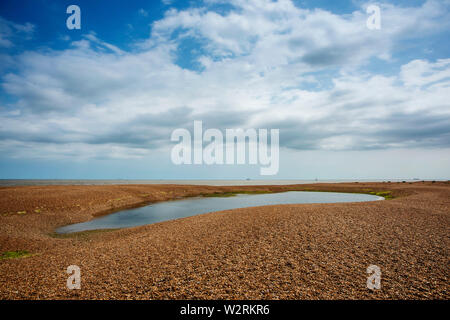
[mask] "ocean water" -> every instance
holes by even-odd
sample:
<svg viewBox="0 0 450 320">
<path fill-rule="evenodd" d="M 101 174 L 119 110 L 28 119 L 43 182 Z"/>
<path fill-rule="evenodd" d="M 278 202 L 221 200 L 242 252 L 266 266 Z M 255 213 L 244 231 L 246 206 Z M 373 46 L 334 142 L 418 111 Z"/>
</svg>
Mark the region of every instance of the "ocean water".
<svg viewBox="0 0 450 320">
<path fill-rule="evenodd" d="M 398 182 L 405 181 L 410 182 L 419 181 L 416 179 L 363 179 L 339 179 L 335 180 L 331 179 L 325 180 L 296 180 L 292 179 L 280 180 L 248 180 L 244 179 L 240 180 L 205 180 L 143 180 L 128 180 L 124 179 L 110 180 L 93 180 L 87 179 L 83 180 L 73 179 L 50 179 L 46 180 L 32 179 L 0 179 L 0 186 L 28 186 L 51 185 L 103 185 L 126 184 L 173 184 L 196 185 L 226 186 L 237 185 L 284 185 L 303 184 L 322 183 L 357 182 L 381 182 L 385 181 Z"/>
</svg>

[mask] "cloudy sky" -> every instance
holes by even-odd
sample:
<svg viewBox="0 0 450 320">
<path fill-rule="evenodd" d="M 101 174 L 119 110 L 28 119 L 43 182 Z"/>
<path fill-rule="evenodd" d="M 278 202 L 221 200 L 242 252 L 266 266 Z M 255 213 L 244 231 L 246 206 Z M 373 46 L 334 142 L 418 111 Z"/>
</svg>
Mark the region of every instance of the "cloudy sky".
<svg viewBox="0 0 450 320">
<path fill-rule="evenodd" d="M 261 178 L 258 165 L 225 166 L 173 165 L 170 156 L 172 131 L 177 128 L 192 129 L 194 120 L 202 120 L 205 128 L 263 128 L 280 130 L 280 169 L 278 175 L 270 178 L 323 179 L 390 179 L 399 178 L 450 179 L 450 0 L 403 0 L 372 2 L 353 0 L 325 1 L 288 0 L 120 1 L 88 1 L 2 0 L 0 4 L 0 178 L 187 179 Z M 76 3 L 81 9 L 81 30 L 68 30 L 66 7 Z M 366 22 L 370 15 L 365 8 L 374 3 L 381 9 L 381 30 L 369 30 Z"/>
</svg>

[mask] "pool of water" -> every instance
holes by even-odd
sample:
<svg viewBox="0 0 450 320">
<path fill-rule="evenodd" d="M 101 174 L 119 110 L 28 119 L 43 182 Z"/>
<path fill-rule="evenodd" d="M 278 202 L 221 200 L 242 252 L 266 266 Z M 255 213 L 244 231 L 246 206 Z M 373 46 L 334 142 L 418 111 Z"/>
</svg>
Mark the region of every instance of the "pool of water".
<svg viewBox="0 0 450 320">
<path fill-rule="evenodd" d="M 267 194 L 249 195 L 237 195 L 233 197 L 201 197 L 170 201 L 156 203 L 139 208 L 124 210 L 94 219 L 86 222 L 74 224 L 62 227 L 56 230 L 57 233 L 69 233 L 90 230 L 123 228 L 150 224 L 210 212 L 232 209 L 267 205 L 290 204 L 315 203 L 326 203 L 357 202 L 383 200 L 383 197 L 365 194 L 345 193 L 319 192 L 300 192 L 294 191 L 288 192 Z"/>
</svg>

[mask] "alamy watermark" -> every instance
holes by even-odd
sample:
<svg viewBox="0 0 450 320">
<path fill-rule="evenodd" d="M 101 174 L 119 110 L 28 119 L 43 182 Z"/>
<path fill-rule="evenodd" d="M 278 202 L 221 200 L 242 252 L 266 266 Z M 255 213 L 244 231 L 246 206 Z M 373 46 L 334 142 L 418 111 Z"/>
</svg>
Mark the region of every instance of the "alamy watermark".
<svg viewBox="0 0 450 320">
<path fill-rule="evenodd" d="M 378 266 L 374 265 L 370 265 L 367 269 L 366 272 L 370 275 L 367 280 L 367 288 L 371 290 L 380 290 L 381 288 L 381 270 Z"/>
<path fill-rule="evenodd" d="M 77 290 L 81 289 L 81 271 L 79 266 L 75 265 L 70 265 L 69 267 L 68 265 L 66 272 L 70 275 L 67 280 L 67 288 L 70 290 L 79 289 Z"/>
<path fill-rule="evenodd" d="M 369 5 L 366 10 L 366 13 L 370 15 L 366 22 L 367 28 L 370 30 L 380 30 L 381 28 L 381 10 L 379 6 L 375 5 Z"/>
<path fill-rule="evenodd" d="M 261 164 L 260 175 L 274 175 L 278 173 L 279 167 L 279 129 L 270 129 L 270 153 L 269 155 L 268 129 L 226 129 L 224 134 L 218 129 L 208 129 L 203 132 L 203 126 L 202 121 L 194 121 L 194 129 L 193 140 L 191 134 L 187 129 L 179 128 L 173 131 L 171 137 L 171 141 L 179 143 L 173 147 L 171 154 L 171 159 L 174 164 L 179 165 L 183 164 L 230 165 L 236 164 L 242 165 L 247 163 L 251 165 Z"/>
<path fill-rule="evenodd" d="M 367 279 L 366 285 L 368 289 L 373 290 L 381 290 L 381 270 L 378 266 L 374 265 L 370 265 L 366 271 L 369 275 Z M 81 289 L 81 271 L 79 266 L 75 265 L 71 265 L 67 267 L 66 272 L 70 275 L 67 279 L 67 288 L 70 290 Z"/>
<path fill-rule="evenodd" d="M 81 10 L 79 6 L 75 5 L 71 5 L 67 7 L 66 12 L 68 14 L 72 14 L 67 18 L 66 22 L 66 25 L 69 30 L 77 29 L 81 29 Z"/>
<path fill-rule="evenodd" d="M 369 30 L 381 30 L 381 8 L 377 5 L 370 5 L 366 8 L 366 12 L 369 16 L 366 22 L 366 25 Z M 71 15 L 66 19 L 66 25 L 69 30 L 77 29 L 81 29 L 81 8 L 77 5 L 69 5 L 66 10 L 66 13 Z"/>
</svg>

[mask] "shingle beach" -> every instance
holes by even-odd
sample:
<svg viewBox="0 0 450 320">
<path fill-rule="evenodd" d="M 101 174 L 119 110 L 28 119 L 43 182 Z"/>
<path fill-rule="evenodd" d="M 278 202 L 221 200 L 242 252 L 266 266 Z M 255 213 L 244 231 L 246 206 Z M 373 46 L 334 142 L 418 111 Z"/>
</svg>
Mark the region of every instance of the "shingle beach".
<svg viewBox="0 0 450 320">
<path fill-rule="evenodd" d="M 30 254 L 26 257 L 0 260 L 0 299 L 449 299 L 450 199 L 450 182 L 416 182 L 412 183 L 354 183 L 277 186 L 240 186 L 234 187 L 171 185 L 40 186 L 0 187 L 0 252 L 25 250 Z M 351 203 L 282 205 L 238 209 L 205 214 L 138 227 L 103 232 L 86 232 L 74 235 L 56 236 L 53 231 L 60 226 L 89 220 L 99 215 L 154 202 L 221 192 L 256 191 L 283 191 L 292 190 L 375 193 L 388 191 L 394 198 L 382 201 Z M 366 287 L 368 265 L 378 265 L 382 271 L 381 289 L 372 291 Z M 68 290 L 66 267 L 77 264 L 81 270 L 81 290 Z"/>
</svg>

